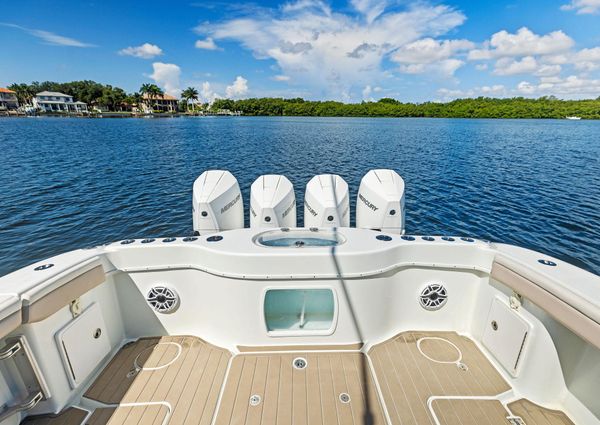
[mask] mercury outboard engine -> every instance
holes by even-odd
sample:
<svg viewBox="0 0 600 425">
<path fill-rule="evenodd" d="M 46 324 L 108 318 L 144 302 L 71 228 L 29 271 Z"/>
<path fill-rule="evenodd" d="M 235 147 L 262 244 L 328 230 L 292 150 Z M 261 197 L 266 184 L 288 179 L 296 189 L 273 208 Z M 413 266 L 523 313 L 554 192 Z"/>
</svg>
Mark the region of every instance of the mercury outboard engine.
<svg viewBox="0 0 600 425">
<path fill-rule="evenodd" d="M 251 187 L 250 214 L 250 226 L 253 228 L 292 227 L 296 227 L 296 203 L 294 189 L 292 184 L 284 175 L 262 175 L 254 181 Z"/>
<path fill-rule="evenodd" d="M 242 195 L 237 180 L 229 171 L 217 170 L 209 170 L 201 174 L 193 184 L 193 227 L 196 234 L 204 234 L 240 228 L 244 228 L 244 216 Z"/>
<path fill-rule="evenodd" d="M 405 198 L 404 193 L 405 187 L 404 182 L 398 173 L 392 170 L 380 169 L 382 170 L 371 170 L 362 178 L 358 193 L 356 208 L 356 227 L 361 228 L 376 229 L 385 232 L 403 234 L 405 225 Z"/>
<path fill-rule="evenodd" d="M 350 220 L 349 213 L 349 199 L 348 186 L 344 179 L 337 175 L 329 174 L 324 174 L 313 177 L 306 186 L 304 209 L 304 227 L 349 227 Z"/>
</svg>

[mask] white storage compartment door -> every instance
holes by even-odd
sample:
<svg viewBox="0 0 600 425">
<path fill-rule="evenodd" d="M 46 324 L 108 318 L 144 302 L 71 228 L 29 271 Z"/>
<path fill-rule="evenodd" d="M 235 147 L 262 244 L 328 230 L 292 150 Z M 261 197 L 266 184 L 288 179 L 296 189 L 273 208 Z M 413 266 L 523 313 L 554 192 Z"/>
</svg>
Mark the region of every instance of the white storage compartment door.
<svg viewBox="0 0 600 425">
<path fill-rule="evenodd" d="M 531 325 L 520 316 L 517 311 L 512 309 L 502 301 L 496 298 L 492 303 L 483 336 L 483 344 L 494 356 L 507 371 L 515 378 L 518 374 L 518 367 L 526 349 L 529 334 L 531 330 Z"/>
<path fill-rule="evenodd" d="M 79 316 L 56 334 L 56 339 L 70 384 L 74 388 L 84 382 L 106 356 L 110 353 L 111 349 L 101 311 L 97 304 L 93 304 Z"/>
</svg>

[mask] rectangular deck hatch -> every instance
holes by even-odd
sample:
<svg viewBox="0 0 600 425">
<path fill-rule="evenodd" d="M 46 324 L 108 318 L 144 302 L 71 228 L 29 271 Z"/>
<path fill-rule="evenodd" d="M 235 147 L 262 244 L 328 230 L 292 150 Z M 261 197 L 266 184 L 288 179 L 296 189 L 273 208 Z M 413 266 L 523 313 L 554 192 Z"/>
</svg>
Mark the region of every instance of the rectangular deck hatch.
<svg viewBox="0 0 600 425">
<path fill-rule="evenodd" d="M 106 327 L 98 304 L 94 304 L 79 316 L 64 327 L 56 335 L 56 339 L 70 384 L 74 388 L 84 382 L 100 363 L 111 352 L 111 346 L 107 336 Z"/>
<path fill-rule="evenodd" d="M 518 374 L 518 369 L 520 362 L 527 347 L 527 338 L 532 326 L 528 322 L 524 320 L 518 312 L 512 309 L 505 303 L 496 297 L 492 303 L 488 316 L 483 336 L 483 344 L 494 356 L 507 371 L 515 378 Z"/>
</svg>

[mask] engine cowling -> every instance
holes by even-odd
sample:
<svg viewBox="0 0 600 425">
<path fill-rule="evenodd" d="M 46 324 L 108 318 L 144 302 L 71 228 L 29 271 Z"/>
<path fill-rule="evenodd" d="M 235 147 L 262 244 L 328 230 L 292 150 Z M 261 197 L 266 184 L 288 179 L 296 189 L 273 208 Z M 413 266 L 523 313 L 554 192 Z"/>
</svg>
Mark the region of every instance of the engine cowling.
<svg viewBox="0 0 600 425">
<path fill-rule="evenodd" d="M 401 176 L 393 170 L 382 169 L 378 170 L 370 170 L 362 179 L 359 188 L 356 205 L 356 227 L 361 228 L 376 229 L 385 232 L 403 234 L 405 225 L 405 185 Z"/>
<path fill-rule="evenodd" d="M 199 234 L 205 234 L 244 227 L 244 218 L 243 201 L 238 181 L 229 171 L 219 170 L 209 170 L 201 174 L 195 181 L 193 187 L 193 229 Z"/>
<path fill-rule="evenodd" d="M 304 209 L 304 227 L 349 227 L 350 223 L 349 200 L 348 186 L 344 179 L 338 175 L 330 174 L 322 174 L 314 177 L 310 180 L 306 187 Z"/>
<path fill-rule="evenodd" d="M 284 175 L 262 175 L 254 181 L 251 187 L 250 212 L 250 227 L 255 228 L 296 227 L 296 202 L 294 190 L 292 183 Z"/>
</svg>

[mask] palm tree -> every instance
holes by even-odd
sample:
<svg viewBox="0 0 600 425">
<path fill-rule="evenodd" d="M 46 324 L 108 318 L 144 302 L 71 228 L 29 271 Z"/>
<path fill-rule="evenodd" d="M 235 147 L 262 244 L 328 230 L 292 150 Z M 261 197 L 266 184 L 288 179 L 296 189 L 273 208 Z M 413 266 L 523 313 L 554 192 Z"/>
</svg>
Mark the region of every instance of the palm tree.
<svg viewBox="0 0 600 425">
<path fill-rule="evenodd" d="M 151 101 L 155 99 L 164 94 L 163 90 L 158 87 L 157 85 L 153 84 L 142 84 L 142 85 L 139 91 L 141 95 L 146 95 L 149 100 Z M 154 108 L 156 107 L 156 103 L 151 106 Z"/>
<path fill-rule="evenodd" d="M 8 89 L 14 91 L 18 100 L 21 105 L 27 105 L 31 104 L 31 102 L 35 94 L 30 86 L 26 84 L 16 84 L 16 83 L 9 86 L 8 85 Z"/>
<path fill-rule="evenodd" d="M 163 90 L 158 87 L 158 86 L 154 84 L 150 84 L 150 88 L 149 97 L 154 100 L 161 96 L 165 95 L 164 94 Z M 157 104 L 158 103 L 154 102 L 153 108 L 157 109 Z"/>
<path fill-rule="evenodd" d="M 139 106 L 143 100 L 143 96 L 138 92 L 136 92 L 132 94 L 131 97 L 134 103 Z"/>
<path fill-rule="evenodd" d="M 189 87 L 183 91 L 181 95 L 183 99 L 185 99 L 188 111 L 189 111 L 189 102 L 191 99 L 192 103 L 192 107 L 194 107 L 194 101 L 198 101 L 198 90 L 193 87 Z"/>
<path fill-rule="evenodd" d="M 150 88 L 151 84 L 142 84 L 142 85 L 139 90 L 139 93 L 142 98 L 142 102 L 139 103 L 143 103 L 143 100 L 144 96 L 150 98 Z"/>
</svg>

